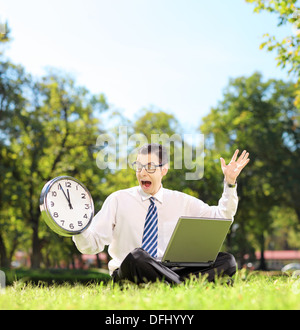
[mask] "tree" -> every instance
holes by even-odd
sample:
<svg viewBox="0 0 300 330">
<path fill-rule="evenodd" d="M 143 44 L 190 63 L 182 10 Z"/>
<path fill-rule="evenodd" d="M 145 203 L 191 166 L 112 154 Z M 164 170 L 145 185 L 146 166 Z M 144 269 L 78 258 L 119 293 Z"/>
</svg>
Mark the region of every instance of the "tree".
<svg viewBox="0 0 300 330">
<path fill-rule="evenodd" d="M 84 88 L 76 86 L 74 80 L 63 73 L 52 71 L 40 81 L 34 82 L 30 75 L 25 83 L 17 76 L 17 81 L 3 81 L 1 110 L 4 115 L 1 122 L 2 128 L 2 156 L 1 165 L 5 170 L 0 172 L 3 179 L 0 184 L 4 185 L 6 189 L 1 189 L 1 198 L 5 200 L 9 208 L 1 208 L 1 230 L 0 243 L 1 259 L 6 265 L 10 262 L 3 246 L 8 246 L 8 242 L 13 242 L 13 248 L 18 245 L 17 239 L 31 232 L 31 264 L 33 268 L 38 268 L 42 259 L 41 251 L 45 245 L 50 244 L 52 235 L 45 231 L 41 232 L 40 228 L 39 195 L 44 184 L 54 177 L 64 174 L 74 176 L 83 181 L 96 196 L 102 195 L 96 189 L 102 175 L 96 165 L 95 158 L 95 144 L 98 134 L 102 131 L 99 127 L 100 123 L 95 115 L 104 111 L 108 108 L 104 95 L 92 95 Z M 20 229 L 22 236 L 18 230 L 12 240 L 12 230 L 4 231 L 3 229 L 9 229 L 13 218 L 22 219 L 23 225 Z M 3 73 L 3 77 L 7 80 L 10 75 Z M 8 216 L 10 209 L 14 209 L 9 218 Z M 16 68 L 9 66 L 19 73 Z"/>
<path fill-rule="evenodd" d="M 99 131 L 99 120 L 95 118 L 96 108 L 101 112 L 107 109 L 107 105 L 103 95 L 97 96 L 92 95 L 84 88 L 76 86 L 73 79 L 60 73 L 52 72 L 39 83 L 35 84 L 32 89 L 32 101 L 30 105 L 31 109 L 27 109 L 25 119 L 22 123 L 23 134 L 21 138 L 13 142 L 16 152 L 22 159 L 19 164 L 19 173 L 22 183 L 22 190 L 24 195 L 22 211 L 24 219 L 32 229 L 32 251 L 31 262 L 33 268 L 39 267 L 41 259 L 40 252 L 44 242 L 39 236 L 39 223 L 40 215 L 38 203 L 40 191 L 45 182 L 56 176 L 64 174 L 74 176 L 88 185 L 91 190 L 100 179 L 101 175 L 96 175 L 97 168 L 94 159 L 94 147 Z"/>
<path fill-rule="evenodd" d="M 291 27 L 291 31 L 294 31 L 294 33 L 280 40 L 268 33 L 263 34 L 266 40 L 260 45 L 261 49 L 265 48 L 269 51 L 277 50 L 276 62 L 277 60 L 277 66 L 288 69 L 288 73 L 296 77 L 297 82 L 296 87 L 296 92 L 295 105 L 300 109 L 300 31 L 300 8 L 298 0 L 267 0 L 269 1 L 261 0 L 246 0 L 246 2 L 255 3 L 254 12 L 258 13 L 262 11 L 266 11 L 278 15 L 278 26 L 289 24 Z"/>
<path fill-rule="evenodd" d="M 19 195 L 19 178 L 16 166 L 16 155 L 12 149 L 10 140 L 19 138 L 22 133 L 18 124 L 19 121 L 22 116 L 22 110 L 26 104 L 26 100 L 23 96 L 24 91 L 28 85 L 29 77 L 21 66 L 17 66 L 13 64 L 4 57 L 3 52 L 0 55 L 0 267 L 9 267 L 13 255 L 18 245 L 21 236 L 26 237 L 27 233 L 22 230 L 21 216 L 17 200 Z M 0 34 L 0 46 L 9 41 L 9 32 L 7 27 L 5 35 Z"/>
<path fill-rule="evenodd" d="M 261 268 L 265 268 L 263 256 L 266 235 L 270 233 L 272 224 L 271 209 L 276 206 L 293 206 L 297 213 L 299 209 L 298 204 L 293 202 L 296 196 L 299 196 L 300 177 L 297 168 L 299 168 L 299 129 L 295 121 L 295 117 L 298 111 L 293 102 L 295 90 L 294 84 L 271 79 L 263 83 L 261 74 L 256 73 L 248 78 L 243 77 L 230 80 L 229 84 L 224 93 L 224 98 L 203 120 L 201 131 L 205 133 L 210 147 L 221 154 L 223 158 L 230 156 L 236 148 L 247 149 L 250 153 L 251 162 L 247 165 L 247 170 L 242 173 L 238 183 L 238 192 L 240 199 L 239 207 L 236 218 L 239 229 L 242 235 L 254 235 L 261 249 L 262 254 L 261 263 Z M 246 251 L 241 251 L 240 258 L 242 258 Z M 244 245 L 245 250 L 248 245 Z"/>
<path fill-rule="evenodd" d="M 59 237 L 50 231 L 40 219 L 39 202 L 39 195 L 44 184 L 53 177 L 64 174 L 74 176 L 86 184 L 95 199 L 103 199 L 105 195 L 99 188 L 104 172 L 99 169 L 96 164 L 96 141 L 99 134 L 104 131 L 100 119 L 101 113 L 109 109 L 104 94 L 93 95 L 85 88 L 76 85 L 74 79 L 63 72 L 56 70 L 49 71 L 45 76 L 39 79 L 34 79 L 20 66 L 16 66 L 4 57 L 4 44 L 10 41 L 8 28 L 5 24 L 5 35 L 1 24 L 0 35 L 0 188 L 0 267 L 9 267 L 14 253 L 19 246 L 31 253 L 31 264 L 33 268 L 39 267 L 42 260 L 46 263 L 55 263 L 55 257 L 51 256 L 51 252 L 61 258 L 67 255 L 72 255 L 75 250 L 74 245 L 69 240 Z M 64 254 L 57 251 L 70 251 Z"/>
</svg>

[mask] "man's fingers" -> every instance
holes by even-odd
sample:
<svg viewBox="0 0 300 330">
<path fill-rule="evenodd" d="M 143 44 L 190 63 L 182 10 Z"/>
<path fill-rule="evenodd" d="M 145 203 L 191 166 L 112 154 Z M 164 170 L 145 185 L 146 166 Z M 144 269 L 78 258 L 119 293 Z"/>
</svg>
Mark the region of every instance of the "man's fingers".
<svg viewBox="0 0 300 330">
<path fill-rule="evenodd" d="M 248 158 L 249 154 L 245 149 L 239 157 L 237 161 L 237 162 L 241 162 L 242 160 L 246 160 Z"/>
<path fill-rule="evenodd" d="M 243 151 L 239 157 L 238 160 L 238 162 L 242 160 L 244 157 L 246 153 L 246 150 L 243 150 Z"/>
<path fill-rule="evenodd" d="M 237 167 L 237 169 L 241 170 L 242 169 L 247 165 L 250 160 L 248 157 L 249 157 L 249 152 L 248 152 L 245 150 L 243 150 L 243 151 L 239 157 L 237 161 L 236 161 L 239 151 L 237 148 L 229 164 L 228 165 L 235 163 Z M 225 160 L 221 157 L 220 159 L 222 167 L 226 167 L 226 165 Z"/>
<path fill-rule="evenodd" d="M 248 157 L 247 159 L 242 162 L 244 163 L 240 163 L 238 167 L 239 167 L 239 170 L 241 170 L 249 163 L 250 159 Z"/>
<path fill-rule="evenodd" d="M 230 162 L 234 162 L 236 159 L 239 152 L 239 150 L 237 149 L 234 154 Z"/>
<path fill-rule="evenodd" d="M 221 156 L 220 160 L 222 169 L 224 167 L 226 167 L 226 165 L 225 161 Z"/>
</svg>

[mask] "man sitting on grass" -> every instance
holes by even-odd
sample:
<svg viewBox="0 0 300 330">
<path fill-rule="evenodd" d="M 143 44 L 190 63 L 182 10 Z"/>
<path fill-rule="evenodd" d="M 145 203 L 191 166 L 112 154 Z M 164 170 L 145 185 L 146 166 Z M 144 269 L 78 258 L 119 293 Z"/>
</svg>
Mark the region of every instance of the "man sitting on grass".
<svg viewBox="0 0 300 330">
<path fill-rule="evenodd" d="M 139 150 L 136 162 L 133 164 L 139 185 L 135 187 L 114 192 L 105 201 L 101 209 L 94 218 L 89 228 L 79 235 L 72 237 L 79 251 L 85 254 L 96 254 L 103 251 L 105 245 L 109 245 L 108 253 L 113 258 L 109 263 L 109 269 L 114 281 L 128 280 L 136 283 L 153 282 L 157 280 L 162 280 L 172 283 L 180 283 L 193 274 L 197 276 L 207 274 L 208 281 L 213 281 L 216 275 L 234 275 L 236 271 L 236 262 L 232 254 L 220 252 L 212 266 L 207 268 L 193 267 L 185 267 L 177 268 L 167 267 L 160 262 L 178 219 L 182 216 L 220 218 L 226 218 L 233 219 L 237 209 L 238 201 L 236 189 L 236 180 L 241 171 L 249 161 L 249 154 L 244 150 L 237 160 L 239 151 L 236 150 L 229 164 L 226 165 L 225 160 L 221 158 L 221 165 L 225 180 L 223 194 L 217 206 L 210 206 L 198 199 L 181 192 L 166 189 L 162 185 L 162 179 L 168 172 L 167 152 L 165 148 L 159 144 L 149 144 L 144 146 Z"/>
</svg>

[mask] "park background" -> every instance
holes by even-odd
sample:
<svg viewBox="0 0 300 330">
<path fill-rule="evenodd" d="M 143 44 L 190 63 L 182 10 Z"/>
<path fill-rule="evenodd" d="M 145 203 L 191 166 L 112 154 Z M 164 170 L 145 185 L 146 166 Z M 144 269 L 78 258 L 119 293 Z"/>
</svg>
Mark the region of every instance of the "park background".
<svg viewBox="0 0 300 330">
<path fill-rule="evenodd" d="M 99 134 L 109 133 L 118 138 L 119 126 L 126 126 L 129 134 L 142 133 L 150 140 L 151 134 L 172 134 L 200 133 L 205 135 L 205 161 L 204 176 L 201 180 L 185 181 L 186 169 L 170 171 L 164 182 L 164 186 L 191 194 L 210 204 L 216 204 L 222 193 L 223 179 L 219 161 L 220 155 L 228 161 L 236 148 L 249 150 L 251 161 L 238 179 L 239 208 L 233 225 L 225 243 L 226 250 L 234 254 L 240 266 L 258 260 L 256 267 L 266 270 L 265 251 L 298 251 L 300 247 L 300 171 L 299 88 L 300 66 L 299 1 L 247 1 L 237 0 L 208 2 L 191 0 L 135 1 L 68 1 L 11 1 L 1 6 L 0 82 L 0 267 L 70 268 L 83 266 L 82 257 L 70 239 L 61 237 L 52 232 L 41 219 L 39 208 L 39 196 L 42 188 L 47 181 L 59 175 L 71 175 L 82 181 L 93 195 L 96 213 L 108 195 L 114 191 L 136 185 L 135 173 L 128 169 L 122 170 L 98 169 L 96 160 L 99 149 L 96 144 Z M 98 266 L 104 267 L 101 254 L 95 261 Z M 183 146 L 174 143 L 172 150 Z"/>
</svg>

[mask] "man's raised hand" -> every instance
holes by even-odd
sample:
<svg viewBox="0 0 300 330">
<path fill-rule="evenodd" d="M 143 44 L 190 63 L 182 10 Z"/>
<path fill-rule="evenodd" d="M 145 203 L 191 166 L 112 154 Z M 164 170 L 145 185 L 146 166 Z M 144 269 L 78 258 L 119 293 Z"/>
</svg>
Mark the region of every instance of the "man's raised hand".
<svg viewBox="0 0 300 330">
<path fill-rule="evenodd" d="M 237 160 L 237 158 L 239 151 L 238 149 L 237 149 L 228 165 L 226 165 L 225 161 L 221 156 L 220 160 L 221 162 L 221 166 L 225 179 L 225 181 L 229 184 L 235 184 L 238 176 L 242 170 L 248 163 L 251 160 L 248 158 L 249 154 L 245 149 L 241 154 Z"/>
</svg>

